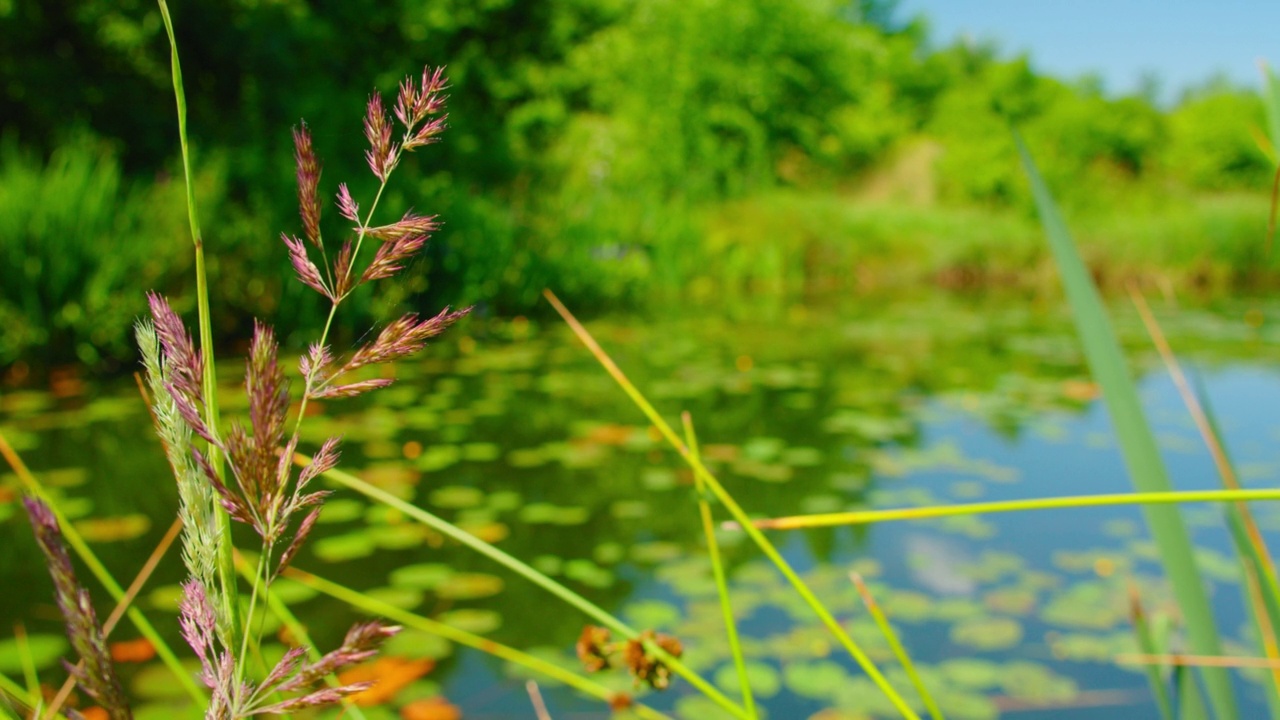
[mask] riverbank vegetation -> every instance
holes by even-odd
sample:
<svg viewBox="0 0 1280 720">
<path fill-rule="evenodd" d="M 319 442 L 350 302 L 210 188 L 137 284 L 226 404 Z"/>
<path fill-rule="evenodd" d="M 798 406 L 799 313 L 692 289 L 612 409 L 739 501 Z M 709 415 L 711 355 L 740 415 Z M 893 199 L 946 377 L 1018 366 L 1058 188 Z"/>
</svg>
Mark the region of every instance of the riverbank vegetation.
<svg viewBox="0 0 1280 720">
<path fill-rule="evenodd" d="M 1136 276 L 1178 289 L 1213 292 L 1273 282 L 1276 268 L 1264 252 L 1271 154 L 1263 105 L 1254 92 L 1210 80 L 1165 108 L 1154 92 L 1118 97 L 1092 78 L 1058 79 L 1038 74 L 1029 60 L 981 43 L 937 44 L 922 19 L 899 18 L 888 4 L 788 0 L 583 3 L 551 0 L 485 4 L 353 3 L 323 10 L 296 3 L 183 7 L 178 38 L 190 58 L 189 88 L 198 199 L 219 222 L 206 230 L 221 249 L 208 270 L 224 301 L 215 311 L 222 344 L 244 335 L 243 318 L 265 313 L 308 333 L 325 320 L 285 275 L 276 230 L 291 224 L 289 148 L 274 130 L 311 116 L 317 151 L 328 158 L 358 157 L 350 141 L 359 118 L 332 109 L 359 106 L 374 84 L 385 92 L 414 64 L 447 58 L 456 91 L 449 118 L 453 140 L 430 167 L 406 169 L 404 195 L 439 213 L 445 225 L 409 284 L 354 303 L 334 332 L 355 337 L 395 310 L 461 300 L 500 316 L 546 312 L 538 293 L 550 285 L 578 307 L 632 307 L 660 300 L 774 292 L 794 295 L 906 286 L 1051 288 L 1052 271 L 1006 125 L 1018 123 L 1075 224 L 1082 253 L 1106 288 Z M 131 361 L 129 324 L 146 310 L 132 288 L 140 277 L 188 310 L 194 298 L 188 255 L 173 251 L 184 220 L 171 199 L 181 197 L 163 33 L 155 8 L 142 4 L 9 8 L 0 25 L 6 44 L 42 62 L 0 66 L 5 115 L 0 188 L 0 364 L 77 361 L 105 365 Z M 334 159 L 325 177 L 355 176 L 356 163 Z"/>
</svg>

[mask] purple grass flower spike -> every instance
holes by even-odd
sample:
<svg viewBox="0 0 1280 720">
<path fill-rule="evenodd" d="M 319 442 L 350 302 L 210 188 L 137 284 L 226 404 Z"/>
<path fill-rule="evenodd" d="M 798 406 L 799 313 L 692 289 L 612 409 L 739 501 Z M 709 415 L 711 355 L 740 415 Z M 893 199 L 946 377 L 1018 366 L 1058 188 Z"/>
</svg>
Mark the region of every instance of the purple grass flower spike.
<svg viewBox="0 0 1280 720">
<path fill-rule="evenodd" d="M 366 158 L 373 174 L 385 183 L 394 165 L 395 149 L 391 141 L 391 128 L 387 120 L 380 94 L 374 93 L 369 99 L 364 126 L 365 135 L 371 147 L 366 153 Z"/>
<path fill-rule="evenodd" d="M 390 386 L 395 380 L 388 378 L 376 378 L 372 379 L 334 386 L 326 386 L 312 393 L 311 397 L 317 399 L 331 399 L 355 397 L 367 392 Z"/>
<path fill-rule="evenodd" d="M 352 197 L 346 183 L 340 183 L 339 188 L 337 201 L 340 214 L 347 219 L 360 225 L 359 210 L 359 206 Z"/>
<path fill-rule="evenodd" d="M 173 369 L 172 382 L 176 390 L 195 403 L 203 404 L 203 393 L 202 388 L 203 364 L 202 357 L 196 350 L 191 336 L 180 318 L 164 297 L 154 292 L 148 292 L 148 300 L 155 327 L 164 353 L 171 362 Z"/>
<path fill-rule="evenodd" d="M 36 497 L 23 497 L 23 504 L 31 522 L 34 535 L 47 561 L 54 584 L 57 603 L 65 620 L 68 637 L 83 663 L 83 668 L 67 664 L 67 669 L 84 691 L 105 709 L 112 720 L 131 720 L 132 716 L 110 658 L 103 633 L 88 593 L 77 581 L 71 561 L 64 544 L 57 520 L 47 505 Z"/>
<path fill-rule="evenodd" d="M 331 300 L 335 298 L 321 276 L 318 267 L 310 260 L 304 243 L 300 240 L 283 233 L 281 238 L 288 249 L 291 263 L 300 280 L 305 284 Z"/>
<path fill-rule="evenodd" d="M 293 131 L 299 206 L 302 221 L 307 239 L 317 246 L 321 248 L 321 239 L 319 227 L 321 208 L 318 193 L 318 188 L 321 171 L 321 167 L 312 147 L 312 139 L 304 121 L 299 128 Z"/>
<path fill-rule="evenodd" d="M 471 307 L 452 312 L 447 307 L 434 317 L 421 321 L 412 313 L 403 316 L 385 327 L 374 342 L 360 348 L 343 368 L 342 372 L 347 372 L 367 365 L 391 362 L 421 350 L 429 339 L 438 335 L 455 322 L 470 313 Z"/>
</svg>

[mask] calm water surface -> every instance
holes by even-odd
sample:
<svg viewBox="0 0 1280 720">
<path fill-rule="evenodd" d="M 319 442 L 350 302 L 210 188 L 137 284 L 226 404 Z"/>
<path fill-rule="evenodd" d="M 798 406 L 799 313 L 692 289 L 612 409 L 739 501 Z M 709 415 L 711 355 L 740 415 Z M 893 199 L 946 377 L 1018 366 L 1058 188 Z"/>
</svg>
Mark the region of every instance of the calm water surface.
<svg viewBox="0 0 1280 720">
<path fill-rule="evenodd" d="M 817 307 L 766 307 L 687 318 L 653 317 L 588 323 L 598 339 L 673 423 L 682 409 L 692 412 L 707 459 L 747 511 L 766 516 L 1130 490 L 1107 416 L 1086 374 L 1069 321 L 1053 302 L 926 296 L 909 300 L 862 301 Z M 368 400 L 329 403 L 303 425 L 311 449 L 330 434 L 344 435 L 343 467 L 496 543 L 633 623 L 681 638 L 690 664 L 732 694 L 737 691 L 701 535 L 691 477 L 587 352 L 559 324 L 475 319 L 399 370 L 400 383 Z M 975 517 L 772 534 L 773 540 L 890 676 L 902 680 L 847 576 L 858 570 L 890 616 L 950 718 L 1156 718 L 1145 676 L 1110 660 L 1132 648 L 1126 589 L 1136 583 L 1151 614 L 1172 610 L 1139 510 L 1108 508 Z M 130 578 L 172 520 L 177 496 L 133 383 L 117 382 L 0 393 L 0 429 L 64 503 L 118 578 Z M 310 546 L 294 564 L 397 605 L 567 664 L 585 618 L 516 576 L 346 489 L 337 491 Z M 759 553 L 736 531 L 720 533 L 757 695 L 773 719 L 895 717 L 890 708 Z M 1206 388 L 1247 485 L 1270 486 L 1280 477 L 1280 366 L 1273 307 L 1244 303 L 1164 314 L 1171 340 Z M 469 718 L 533 717 L 520 672 L 484 655 L 409 631 L 389 651 L 394 657 L 435 659 L 435 668 L 367 716 L 396 718 L 402 705 L 440 692 Z M 0 672 L 20 679 L 11 629 L 20 622 L 33 637 L 43 679 L 59 680 L 54 660 L 62 647 L 48 579 L 16 505 L 14 477 L 0 474 Z M 1157 367 L 1130 309 L 1114 309 L 1175 484 L 1181 488 L 1213 488 L 1217 476 L 1171 384 Z M 1222 629 L 1235 653 L 1253 654 L 1234 561 L 1217 507 L 1186 508 Z M 286 583 L 281 588 L 324 649 L 335 645 L 357 614 L 338 602 Z M 161 668 L 142 662 L 123 670 L 145 717 L 175 717 L 174 687 Z M 171 556 L 144 591 L 140 603 L 171 638 L 180 562 Z M 720 717 L 681 680 L 644 700 L 688 719 Z M 544 682 L 543 690 L 555 718 L 607 717 L 600 704 Z M 224 362 L 226 414 L 243 412 L 234 363 Z M 1256 676 L 1238 676 L 1247 716 L 1264 708 Z M 1280 506 L 1255 506 L 1269 539 L 1280 529 Z M 604 680 L 629 690 L 628 678 Z"/>
</svg>

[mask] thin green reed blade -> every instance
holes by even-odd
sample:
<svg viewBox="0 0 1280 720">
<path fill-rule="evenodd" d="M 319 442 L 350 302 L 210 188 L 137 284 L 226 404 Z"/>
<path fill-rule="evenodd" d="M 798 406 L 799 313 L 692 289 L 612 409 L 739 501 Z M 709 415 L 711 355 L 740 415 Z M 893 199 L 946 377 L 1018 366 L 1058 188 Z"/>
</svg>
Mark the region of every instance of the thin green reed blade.
<svg viewBox="0 0 1280 720">
<path fill-rule="evenodd" d="M 1014 140 L 1031 184 L 1033 195 L 1069 301 L 1089 366 L 1100 386 L 1133 484 L 1141 492 L 1170 491 L 1171 485 L 1154 437 L 1143 412 L 1136 389 L 1100 297 L 1050 193 L 1020 135 L 1013 130 Z M 1149 505 L 1143 509 L 1185 621 L 1191 649 L 1197 654 L 1221 655 L 1221 645 L 1203 578 L 1194 562 L 1193 544 L 1180 514 L 1174 507 Z M 1219 720 L 1234 720 L 1238 715 L 1228 673 L 1223 668 L 1202 668 L 1209 701 Z"/>
<path fill-rule="evenodd" d="M 1264 63 L 1261 67 L 1263 79 L 1262 97 L 1266 114 L 1268 134 L 1271 144 L 1273 162 L 1280 162 L 1280 78 Z"/>
<path fill-rule="evenodd" d="M 1132 623 L 1139 652 L 1151 656 L 1157 656 L 1163 653 L 1164 649 L 1156 644 L 1153 631 L 1136 589 L 1130 587 L 1130 618 Z M 1163 678 L 1161 665 L 1147 664 L 1144 668 L 1162 720 L 1174 720 L 1173 702 L 1166 684 Z"/>
</svg>

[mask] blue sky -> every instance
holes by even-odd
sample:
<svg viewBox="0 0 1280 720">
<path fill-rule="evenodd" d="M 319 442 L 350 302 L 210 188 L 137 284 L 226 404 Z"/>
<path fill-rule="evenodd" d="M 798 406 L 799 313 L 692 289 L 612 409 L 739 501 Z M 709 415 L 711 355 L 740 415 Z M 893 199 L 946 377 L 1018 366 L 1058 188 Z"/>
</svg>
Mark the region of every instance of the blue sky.
<svg viewBox="0 0 1280 720">
<path fill-rule="evenodd" d="M 964 34 L 979 40 L 996 40 L 1004 58 L 1027 51 L 1036 69 L 1065 79 L 1091 72 L 1100 74 L 1110 95 L 1136 90 L 1144 73 L 1154 73 L 1161 79 L 1162 99 L 1171 100 L 1186 86 L 1199 83 L 1219 72 L 1236 82 L 1256 87 L 1259 78 L 1258 59 L 1264 59 L 1274 68 L 1280 65 L 1280 0 L 900 0 L 896 15 L 900 20 L 922 13 L 928 18 L 934 44 L 947 44 Z"/>
</svg>

